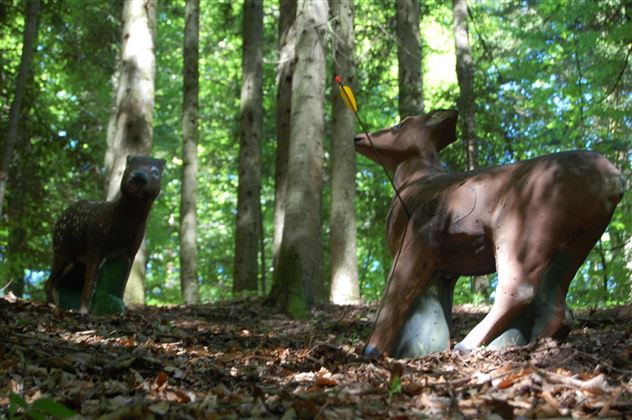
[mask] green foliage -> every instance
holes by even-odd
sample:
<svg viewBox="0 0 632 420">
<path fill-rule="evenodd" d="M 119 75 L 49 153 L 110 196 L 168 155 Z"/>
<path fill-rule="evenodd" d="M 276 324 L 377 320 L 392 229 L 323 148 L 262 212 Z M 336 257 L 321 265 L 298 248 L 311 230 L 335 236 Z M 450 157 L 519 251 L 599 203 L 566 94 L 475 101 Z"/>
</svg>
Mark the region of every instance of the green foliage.
<svg viewBox="0 0 632 420">
<path fill-rule="evenodd" d="M 22 396 L 12 392 L 9 396 L 9 402 L 8 413 L 9 419 L 45 419 L 50 417 L 63 419 L 75 416 L 75 412 L 64 405 L 51 398 L 39 398 L 35 400 L 29 405 Z M 19 409 L 22 412 L 18 413 Z"/>
<path fill-rule="evenodd" d="M 630 53 L 630 7 L 617 0 L 584 0 L 505 2 L 487 0 L 470 3 L 469 30 L 474 62 L 479 166 L 492 166 L 561 150 L 586 148 L 602 152 L 631 179 L 632 85 L 632 57 Z M 50 269 L 52 225 L 65 206 L 78 199 L 102 199 L 104 195 L 104 159 L 106 132 L 112 98 L 112 82 L 120 41 L 121 1 L 44 0 L 37 51 L 20 124 L 20 141 L 11 170 L 6 223 L 0 224 L 0 278 L 25 283 L 24 294 L 35 299 L 43 299 L 42 284 Z M 198 202 L 198 233 L 200 292 L 203 301 L 219 300 L 231 296 L 239 132 L 239 96 L 241 84 L 241 2 L 202 0 L 200 32 L 200 92 Z M 183 18 L 184 0 L 159 3 L 156 54 L 157 59 L 153 154 L 168 161 L 161 196 L 154 205 L 148 225 L 147 303 L 155 304 L 180 303 L 178 241 L 181 170 L 181 120 Z M 371 131 L 397 123 L 397 61 L 393 3 L 385 0 L 356 1 L 357 74 L 354 89 L 361 117 Z M 629 192 L 620 204 L 606 232 L 570 285 L 569 302 L 575 305 L 611 304 L 630 301 L 632 201 Z M 384 223 L 393 192 L 380 167 L 360 156 L 357 166 L 357 223 L 359 271 L 363 298 L 368 301 L 380 299 L 392 260 L 384 239 Z M 456 80 L 451 2 L 424 0 L 421 23 L 425 109 L 456 107 L 459 92 Z M 262 206 L 264 217 L 266 267 L 271 268 L 274 190 L 277 25 L 279 13 L 277 2 L 265 2 L 264 83 L 264 137 L 262 143 Z M 20 56 L 24 2 L 5 0 L 0 18 L 0 131 L 4 133 Z M 453 144 L 440 155 L 449 171 L 463 169 L 462 144 Z M 482 301 L 490 297 L 474 296 L 466 278 L 457 283 L 456 302 Z M 326 181 L 324 204 L 324 238 L 327 247 L 330 196 Z"/>
<path fill-rule="evenodd" d="M 401 377 L 401 373 L 393 372 L 391 372 L 391 378 L 388 385 L 388 398 L 389 402 L 390 402 L 393 396 L 399 394 L 401 394 L 402 390 Z"/>
<path fill-rule="evenodd" d="M 605 154 L 629 179 L 632 146 L 630 142 L 632 101 L 630 93 L 632 78 L 629 63 L 629 12 L 622 3 L 614 2 L 569 1 L 565 2 L 510 3 L 478 2 L 471 5 L 476 71 L 477 90 L 479 94 L 477 123 L 480 154 L 488 165 L 532 157 L 540 154 L 579 148 L 592 149 Z M 630 300 L 630 253 L 624 246 L 630 239 L 632 224 L 631 202 L 628 194 L 618 207 L 607 231 L 590 255 L 571 285 L 569 302 L 578 305 L 611 304 Z"/>
<path fill-rule="evenodd" d="M 117 26 L 119 12 L 115 2 L 89 2 L 83 7 L 74 7 L 67 2 L 48 1 L 41 11 L 37 52 L 34 58 L 33 77 L 28 85 L 19 127 L 19 141 L 11 168 L 7 200 L 7 223 L 0 228 L 3 249 L 0 276 L 17 285 L 25 278 L 34 281 L 26 283 L 25 294 L 40 299 L 44 296 L 39 283 L 45 271 L 49 270 L 52 255 L 50 235 L 55 218 L 70 201 L 85 198 L 101 198 L 103 175 L 101 167 L 102 155 L 105 148 L 103 135 L 109 111 L 109 82 L 113 69 L 117 37 L 109 37 L 113 33 L 119 33 Z M 1 44 L 10 48 L 7 55 L 2 54 L 2 60 L 11 59 L 9 64 L 2 63 L 0 78 L 1 106 L 0 132 L 5 133 L 9 104 L 13 97 L 14 80 L 21 52 L 22 2 L 15 2 L 15 8 L 8 7 L 8 15 L 16 19 L 10 26 L 0 25 L 0 37 L 10 37 L 13 41 Z"/>
</svg>

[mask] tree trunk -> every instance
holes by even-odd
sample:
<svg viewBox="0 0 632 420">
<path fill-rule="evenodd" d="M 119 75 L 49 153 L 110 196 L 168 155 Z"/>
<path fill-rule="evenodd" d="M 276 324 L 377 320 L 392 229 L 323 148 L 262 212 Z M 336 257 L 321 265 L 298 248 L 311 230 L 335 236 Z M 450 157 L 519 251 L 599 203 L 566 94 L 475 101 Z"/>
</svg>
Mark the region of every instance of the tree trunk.
<svg viewBox="0 0 632 420">
<path fill-rule="evenodd" d="M 476 155 L 475 110 L 475 99 L 473 87 L 473 66 L 467 22 L 467 0 L 453 0 L 453 11 L 456 60 L 456 70 L 460 93 L 458 103 L 464 147 L 464 158 L 466 170 L 473 170 L 477 168 Z M 490 293 L 490 281 L 489 276 L 472 276 L 470 284 L 472 292 L 487 299 Z"/>
<path fill-rule="evenodd" d="M 8 285 L 8 290 L 18 297 L 23 297 L 25 289 L 25 272 L 27 268 L 27 260 L 23 257 L 28 254 L 27 237 L 24 227 L 19 225 L 15 226 L 11 223 L 9 231 L 8 245 L 7 249 L 8 271 L 7 280 L 6 284 L 0 284 L 3 288 Z M 9 202 L 10 207 L 13 203 Z"/>
<path fill-rule="evenodd" d="M 150 155 L 152 143 L 152 116 L 154 101 L 155 57 L 154 52 L 156 20 L 156 0 L 125 0 L 123 8 L 123 19 L 121 60 L 116 101 L 116 120 L 114 124 L 113 137 L 107 140 L 109 150 L 106 154 L 106 159 L 111 158 L 111 168 L 108 179 L 107 200 L 113 199 L 119 191 L 121 179 L 126 165 L 126 157 L 131 154 L 142 155 Z M 145 247 L 143 243 L 137 254 L 128 281 L 124 299 L 127 304 L 144 304 Z"/>
<path fill-rule="evenodd" d="M 632 240 L 628 240 L 625 244 L 624 249 L 624 261 L 628 261 L 625 265 L 625 267 L 629 273 L 632 273 Z M 632 287 L 630 287 L 629 290 L 628 300 L 632 300 Z"/>
<path fill-rule="evenodd" d="M 290 135 L 291 105 L 292 91 L 292 82 L 295 64 L 296 30 L 295 31 L 296 13 L 296 0 L 280 0 L 279 32 L 277 81 L 276 137 L 277 135 L 275 173 L 275 198 L 273 252 L 273 271 L 276 272 L 278 268 L 278 260 L 283 231 L 285 216 L 285 207 L 287 192 L 287 170 Z"/>
<path fill-rule="evenodd" d="M 0 161 L 0 220 L 2 220 L 2 212 L 8 179 L 10 166 L 17 141 L 17 136 L 18 124 L 21 114 L 21 107 L 26 88 L 27 77 L 31 68 L 31 64 L 34 53 L 34 45 L 36 41 L 40 6 L 40 0 L 28 0 L 26 4 L 22 51 L 21 59 L 16 80 L 14 97 L 10 107 L 7 133 L 2 152 L 2 157 Z"/>
<path fill-rule="evenodd" d="M 33 199 L 32 195 L 28 190 L 30 180 L 28 176 L 25 177 L 24 170 L 20 167 L 16 167 L 12 177 L 8 181 L 8 189 L 12 192 L 9 200 L 7 200 L 7 213 L 9 230 L 6 261 L 8 264 L 8 274 L 7 279 L 10 284 L 8 290 L 12 291 L 17 297 L 23 297 L 25 286 L 25 272 L 28 267 L 28 258 L 25 257 L 31 252 L 28 246 L 28 231 L 26 227 L 28 223 L 24 216 L 24 210 L 28 203 L 25 201 Z M 23 149 L 26 143 L 21 142 L 18 146 L 17 155 L 21 155 L 20 149 Z M 0 287 L 5 286 L 1 282 Z"/>
<path fill-rule="evenodd" d="M 463 135 L 466 169 L 471 171 L 477 167 L 476 160 L 475 113 L 475 99 L 473 87 L 473 65 L 467 23 L 467 5 L 466 0 L 453 0 L 454 31 L 456 56 L 456 69 L 460 92 L 458 103 Z"/>
<path fill-rule="evenodd" d="M 197 180 L 198 158 L 197 154 L 198 128 L 199 70 L 198 66 L 199 48 L 199 0 L 187 0 L 185 7 L 185 21 L 183 55 L 183 95 L 182 118 L 183 142 L 183 160 L 180 217 L 180 270 L 181 290 L 183 301 L 187 304 L 199 304 L 198 272 L 197 265 L 197 221 L 196 217 L 197 199 Z"/>
<path fill-rule="evenodd" d="M 115 149 L 113 144 L 116 133 L 116 129 L 118 110 L 117 101 L 118 91 L 118 87 L 120 76 L 121 61 L 117 60 L 115 64 L 115 69 L 111 77 L 111 81 L 112 85 L 111 94 L 110 112 L 109 117 L 106 135 L 106 139 L 107 143 L 104 160 L 104 166 L 108 176 L 105 180 L 105 185 L 104 189 L 106 198 L 109 184 L 109 174 L 111 174 L 114 160 L 114 153 Z"/>
<path fill-rule="evenodd" d="M 355 192 L 355 151 L 352 139 L 355 133 L 355 119 L 353 114 L 345 105 L 334 81 L 332 112 L 332 151 L 331 172 L 332 192 L 330 237 L 331 243 L 331 280 L 330 301 L 336 304 L 356 304 L 360 302 L 356 247 Z M 354 37 L 353 26 L 354 10 L 352 0 L 332 0 L 332 7 L 334 74 L 340 74 L 348 85 L 352 86 L 354 81 Z"/>
<path fill-rule="evenodd" d="M 420 35 L 419 29 L 420 23 L 420 7 L 419 0 L 397 0 L 396 8 L 396 30 L 398 42 L 397 48 L 398 56 L 399 110 L 400 119 L 409 116 L 423 114 L 423 98 L 421 68 L 422 61 Z"/>
<path fill-rule="evenodd" d="M 259 234 L 261 175 L 261 140 L 263 128 L 263 95 L 262 91 L 263 81 L 262 58 L 263 36 L 263 7 L 262 0 L 244 0 L 242 34 L 243 32 L 243 78 L 241 96 L 241 130 L 239 160 L 239 178 L 237 212 L 234 270 L 233 292 L 248 291 L 257 291 L 258 255 Z"/>
<path fill-rule="evenodd" d="M 287 180 L 293 181 L 288 183 L 287 190 L 285 223 L 274 287 L 270 297 L 282 311 L 295 318 L 306 317 L 306 309 L 323 297 L 322 272 L 322 178 L 324 123 L 325 56 L 328 9 L 328 1 L 299 0 L 297 4 L 296 30 L 297 36 L 296 56 L 297 60 L 292 86 L 292 109 Z"/>
</svg>

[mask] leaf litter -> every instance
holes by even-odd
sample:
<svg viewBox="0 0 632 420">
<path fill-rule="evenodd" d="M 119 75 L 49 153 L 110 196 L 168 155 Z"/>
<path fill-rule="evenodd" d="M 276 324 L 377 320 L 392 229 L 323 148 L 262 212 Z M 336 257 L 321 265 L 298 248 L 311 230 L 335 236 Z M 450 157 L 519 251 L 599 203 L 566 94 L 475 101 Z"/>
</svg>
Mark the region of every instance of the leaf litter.
<svg viewBox="0 0 632 420">
<path fill-rule="evenodd" d="M 83 417 L 107 419 L 138 418 L 345 418 L 424 417 L 476 418 L 632 416 L 632 306 L 578 311 L 574 328 L 564 344 L 548 339 L 522 347 L 514 347 L 499 351 L 481 349 L 465 354 L 448 351 L 414 359 L 399 360 L 386 357 L 376 361 L 362 357 L 363 341 L 369 335 L 376 306 L 319 306 L 307 321 L 293 321 L 267 307 L 259 297 L 195 306 L 129 308 L 123 316 L 88 316 L 6 296 L 0 303 L 0 413 L 8 413 L 11 393 L 19 394 L 28 404 L 45 396 L 65 405 Z M 484 316 L 485 310 L 464 306 L 455 308 L 452 337 L 458 341 Z"/>
</svg>

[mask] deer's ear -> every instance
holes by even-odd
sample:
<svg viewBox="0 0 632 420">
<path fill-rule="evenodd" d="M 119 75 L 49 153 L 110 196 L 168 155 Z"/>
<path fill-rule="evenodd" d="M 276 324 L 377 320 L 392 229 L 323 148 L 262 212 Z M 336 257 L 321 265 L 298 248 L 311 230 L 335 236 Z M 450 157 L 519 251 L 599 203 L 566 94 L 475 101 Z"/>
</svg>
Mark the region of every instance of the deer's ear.
<svg viewBox="0 0 632 420">
<path fill-rule="evenodd" d="M 442 109 L 433 111 L 427 115 L 426 125 L 431 131 L 431 138 L 436 147 L 437 153 L 456 140 L 456 126 L 458 119 L 458 112 L 454 110 L 444 110 Z"/>
</svg>

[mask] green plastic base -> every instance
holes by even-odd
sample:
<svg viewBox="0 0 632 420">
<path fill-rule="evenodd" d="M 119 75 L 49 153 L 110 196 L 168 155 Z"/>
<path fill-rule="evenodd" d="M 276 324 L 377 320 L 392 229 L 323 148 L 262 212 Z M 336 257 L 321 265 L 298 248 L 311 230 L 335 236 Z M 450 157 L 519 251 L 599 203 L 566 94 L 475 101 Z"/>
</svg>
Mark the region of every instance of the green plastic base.
<svg viewBox="0 0 632 420">
<path fill-rule="evenodd" d="M 95 287 L 89 313 L 98 315 L 119 314 L 124 312 L 125 308 L 123 297 L 131 265 L 126 257 L 113 257 L 104 261 L 99 268 Z M 54 293 L 58 306 L 63 309 L 79 309 L 81 293 L 83 288 L 85 275 L 85 265 L 77 264 L 61 278 Z"/>
<path fill-rule="evenodd" d="M 91 306 L 91 313 L 96 315 L 119 314 L 124 312 L 125 308 L 123 298 L 128 276 L 130 265 L 127 258 L 119 257 L 115 257 L 107 260 L 103 263 L 99 269 L 99 274 Z"/>
</svg>

